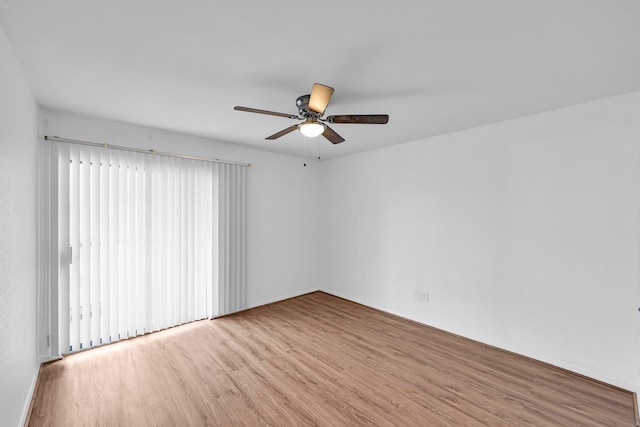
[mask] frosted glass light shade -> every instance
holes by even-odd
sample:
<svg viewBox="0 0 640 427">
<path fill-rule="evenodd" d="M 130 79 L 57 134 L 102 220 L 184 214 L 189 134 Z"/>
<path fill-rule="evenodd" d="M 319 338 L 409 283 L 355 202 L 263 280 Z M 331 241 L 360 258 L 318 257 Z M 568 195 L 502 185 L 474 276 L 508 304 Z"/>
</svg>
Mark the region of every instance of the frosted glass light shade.
<svg viewBox="0 0 640 427">
<path fill-rule="evenodd" d="M 299 129 L 301 133 L 307 137 L 316 137 L 320 135 L 324 132 L 325 127 L 322 123 L 307 121 L 300 125 Z"/>
</svg>

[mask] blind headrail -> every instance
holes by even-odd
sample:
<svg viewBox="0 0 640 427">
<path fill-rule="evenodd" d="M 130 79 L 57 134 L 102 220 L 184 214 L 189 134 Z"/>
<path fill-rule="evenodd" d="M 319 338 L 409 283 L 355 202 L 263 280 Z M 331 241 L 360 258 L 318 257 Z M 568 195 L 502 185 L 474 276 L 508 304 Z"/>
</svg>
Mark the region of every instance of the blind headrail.
<svg viewBox="0 0 640 427">
<path fill-rule="evenodd" d="M 99 147 L 103 147 L 107 149 L 113 149 L 147 154 L 178 158 L 203 161 L 214 163 L 218 163 L 234 165 L 247 167 L 251 167 L 252 163 L 245 163 L 229 161 L 217 159 L 211 159 L 193 156 L 184 155 L 172 153 L 162 152 L 154 150 L 148 150 L 122 146 L 119 146 L 106 143 L 101 143 L 79 140 L 57 137 L 59 136 L 51 136 L 45 135 L 44 139 L 48 141 L 53 141 L 92 146 Z"/>
</svg>

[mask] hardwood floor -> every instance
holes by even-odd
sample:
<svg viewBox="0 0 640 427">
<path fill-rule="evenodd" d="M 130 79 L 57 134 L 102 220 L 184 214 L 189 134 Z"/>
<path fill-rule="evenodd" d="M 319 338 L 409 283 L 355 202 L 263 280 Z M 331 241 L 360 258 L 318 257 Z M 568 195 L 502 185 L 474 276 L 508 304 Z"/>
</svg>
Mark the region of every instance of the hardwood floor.
<svg viewBox="0 0 640 427">
<path fill-rule="evenodd" d="M 518 356 L 322 293 L 317 292 L 210 321 L 201 321 L 77 354 L 43 366 L 33 405 L 29 426 L 202 426 L 207 425 L 338 426 L 367 425 L 392 426 L 516 426 L 636 426 L 633 394 L 524 357 Z"/>
</svg>

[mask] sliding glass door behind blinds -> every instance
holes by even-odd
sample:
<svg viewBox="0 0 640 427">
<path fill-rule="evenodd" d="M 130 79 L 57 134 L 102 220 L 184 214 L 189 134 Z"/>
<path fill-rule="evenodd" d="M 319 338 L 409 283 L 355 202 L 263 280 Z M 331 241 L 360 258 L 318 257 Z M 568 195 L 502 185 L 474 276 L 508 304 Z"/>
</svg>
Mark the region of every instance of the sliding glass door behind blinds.
<svg viewBox="0 0 640 427">
<path fill-rule="evenodd" d="M 69 238 L 70 258 L 67 287 L 60 285 L 61 323 L 68 317 L 68 326 L 60 325 L 61 343 L 68 342 L 70 352 L 212 316 L 214 273 L 213 269 L 214 219 L 213 163 L 168 157 L 77 145 L 64 144 L 60 147 L 59 166 L 61 195 L 68 191 L 68 215 L 62 215 L 61 239 Z"/>
</svg>

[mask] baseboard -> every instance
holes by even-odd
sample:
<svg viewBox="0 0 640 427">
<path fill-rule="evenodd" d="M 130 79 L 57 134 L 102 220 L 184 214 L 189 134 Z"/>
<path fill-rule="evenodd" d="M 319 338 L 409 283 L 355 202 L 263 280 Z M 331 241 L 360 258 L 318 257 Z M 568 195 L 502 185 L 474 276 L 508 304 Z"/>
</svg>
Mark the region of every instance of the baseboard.
<svg viewBox="0 0 640 427">
<path fill-rule="evenodd" d="M 266 300 L 260 301 L 251 305 L 246 309 L 254 308 L 278 302 L 297 297 L 311 293 L 319 291 L 318 289 L 310 289 L 306 290 L 283 295 L 278 297 Z"/>
<path fill-rule="evenodd" d="M 634 404 L 635 414 L 636 426 L 640 426 L 640 408 L 638 405 L 638 400 L 637 395 L 638 397 L 638 392 L 640 392 L 640 387 L 639 387 L 637 392 L 633 393 Z"/>
<path fill-rule="evenodd" d="M 40 362 L 41 364 L 45 364 L 51 362 L 63 359 L 63 357 L 62 355 L 59 355 L 55 356 L 44 356 L 40 357 Z"/>
<path fill-rule="evenodd" d="M 20 425 L 27 427 L 31 414 L 33 408 L 33 404 L 38 384 L 40 380 L 40 375 L 42 368 L 41 364 L 36 371 L 34 378 L 32 380 L 28 395 L 23 408 L 22 415 L 22 421 Z"/>
<path fill-rule="evenodd" d="M 284 295 L 266 300 L 261 301 L 254 303 L 243 309 L 228 313 L 222 314 L 213 318 L 219 318 L 227 316 L 233 314 L 238 313 L 255 308 L 272 304 L 298 297 L 311 293 L 320 291 L 317 289 L 310 289 L 312 290 L 307 290 Z"/>
<path fill-rule="evenodd" d="M 477 342 L 481 344 L 502 350 L 542 363 L 549 365 L 572 374 L 581 376 L 586 379 L 604 384 L 634 394 L 636 389 L 640 392 L 640 388 L 634 384 L 623 382 L 616 378 L 611 378 L 598 372 L 593 372 L 588 369 L 538 354 L 525 351 L 522 349 L 511 346 L 505 343 L 488 340 L 483 337 L 471 336 L 437 326 L 430 325 L 415 319 L 408 317 L 402 313 L 395 312 L 391 311 L 386 308 L 363 299 L 345 293 L 322 289 L 321 292 L 385 312 L 386 313 L 446 332 L 457 336 Z"/>
</svg>

